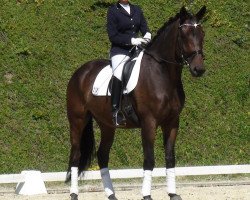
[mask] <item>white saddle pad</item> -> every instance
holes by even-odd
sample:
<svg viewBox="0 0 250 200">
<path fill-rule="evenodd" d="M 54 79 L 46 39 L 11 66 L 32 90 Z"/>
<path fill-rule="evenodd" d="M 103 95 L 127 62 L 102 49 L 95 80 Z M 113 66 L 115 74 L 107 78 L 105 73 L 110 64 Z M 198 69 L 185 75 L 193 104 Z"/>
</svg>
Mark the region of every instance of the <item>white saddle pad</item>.
<svg viewBox="0 0 250 200">
<path fill-rule="evenodd" d="M 111 95 L 109 91 L 108 90 L 108 85 L 113 74 L 112 73 L 112 69 L 110 65 L 109 65 L 105 67 L 100 71 L 95 80 L 92 91 L 93 95 L 98 96 L 106 96 L 108 93 L 109 97 Z M 136 87 L 138 80 L 140 69 L 141 62 L 143 55 L 144 51 L 140 52 L 139 56 L 133 59 L 134 60 L 136 60 L 134 67 L 128 82 L 126 87 L 123 92 L 124 94 L 128 94 L 129 93 Z"/>
</svg>

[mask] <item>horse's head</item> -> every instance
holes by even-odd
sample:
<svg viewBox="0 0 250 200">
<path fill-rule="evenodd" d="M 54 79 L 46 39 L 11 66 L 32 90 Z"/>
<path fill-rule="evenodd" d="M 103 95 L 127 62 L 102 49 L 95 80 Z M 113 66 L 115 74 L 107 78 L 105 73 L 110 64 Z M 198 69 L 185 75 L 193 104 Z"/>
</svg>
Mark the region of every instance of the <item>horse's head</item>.
<svg viewBox="0 0 250 200">
<path fill-rule="evenodd" d="M 204 33 L 202 28 L 200 24 L 200 21 L 203 17 L 206 11 L 206 7 L 204 5 L 199 12 L 195 15 L 191 15 L 190 12 L 189 14 L 185 8 L 186 7 L 182 7 L 180 11 L 180 24 L 179 29 L 180 33 L 179 40 L 179 44 L 182 52 L 182 56 L 185 62 L 189 67 L 192 74 L 192 75 L 197 77 L 202 75 L 205 71 L 204 65 L 203 47 Z"/>
</svg>

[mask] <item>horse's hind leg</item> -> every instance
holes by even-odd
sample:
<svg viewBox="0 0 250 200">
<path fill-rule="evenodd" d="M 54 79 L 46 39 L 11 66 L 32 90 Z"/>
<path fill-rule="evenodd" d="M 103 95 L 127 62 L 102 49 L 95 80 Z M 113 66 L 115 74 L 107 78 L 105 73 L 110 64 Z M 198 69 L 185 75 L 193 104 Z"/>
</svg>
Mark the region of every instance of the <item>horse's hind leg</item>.
<svg viewBox="0 0 250 200">
<path fill-rule="evenodd" d="M 91 161 L 95 146 L 94 141 L 93 130 L 92 119 L 91 114 L 86 111 L 83 106 L 80 102 L 73 99 L 68 98 L 67 111 L 70 128 L 70 135 L 71 149 L 70 153 L 69 162 L 68 173 L 66 178 L 66 182 L 71 180 L 70 196 L 72 200 L 77 200 L 79 191 L 78 190 L 78 175 L 84 170 L 89 167 Z"/>
<path fill-rule="evenodd" d="M 71 114 L 67 117 L 69 118 L 70 130 L 70 136 L 71 148 L 70 155 L 69 159 L 68 176 L 66 181 L 71 180 L 71 185 L 70 192 L 72 199 L 72 200 L 76 200 L 79 192 L 78 189 L 78 179 L 80 160 L 81 154 L 80 147 L 81 139 L 83 132 L 84 126 L 86 126 L 86 123 L 83 116 L 80 118 L 75 116 Z"/>
<path fill-rule="evenodd" d="M 98 164 L 100 168 L 100 171 L 102 179 L 103 185 L 105 192 L 106 196 L 111 200 L 117 200 L 115 196 L 115 192 L 114 191 L 113 186 L 108 167 L 109 157 L 110 150 L 114 140 L 115 129 L 104 125 L 99 123 L 99 126 L 101 130 L 101 140 L 100 145 L 97 152 Z"/>
</svg>

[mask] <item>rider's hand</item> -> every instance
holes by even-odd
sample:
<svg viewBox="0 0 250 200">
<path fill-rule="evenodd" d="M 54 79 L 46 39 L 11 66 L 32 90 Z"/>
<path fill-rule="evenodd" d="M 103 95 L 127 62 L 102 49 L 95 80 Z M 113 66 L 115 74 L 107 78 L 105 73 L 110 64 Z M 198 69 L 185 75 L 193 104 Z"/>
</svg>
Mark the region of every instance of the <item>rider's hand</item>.
<svg viewBox="0 0 250 200">
<path fill-rule="evenodd" d="M 131 44 L 136 46 L 140 45 L 144 43 L 145 45 L 147 42 L 147 40 L 143 38 L 131 38 Z"/>
<path fill-rule="evenodd" d="M 148 44 L 151 40 L 151 36 L 152 38 L 151 33 L 148 32 L 144 35 L 143 40 L 144 38 L 147 42 Z"/>
</svg>

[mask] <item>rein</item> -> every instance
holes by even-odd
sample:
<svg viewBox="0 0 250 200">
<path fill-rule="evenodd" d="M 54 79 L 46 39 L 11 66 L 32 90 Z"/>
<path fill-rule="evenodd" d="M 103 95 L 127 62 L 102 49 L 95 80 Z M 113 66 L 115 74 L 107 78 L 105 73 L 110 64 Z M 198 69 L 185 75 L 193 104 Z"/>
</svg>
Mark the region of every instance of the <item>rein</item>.
<svg viewBox="0 0 250 200">
<path fill-rule="evenodd" d="M 183 48 L 181 48 L 181 53 L 182 51 L 181 56 L 182 60 L 181 62 L 171 61 L 167 60 L 152 54 L 145 49 L 144 52 L 148 55 L 150 56 L 159 63 L 165 62 L 166 63 L 178 65 L 185 65 L 190 66 L 189 62 L 187 61 L 190 60 L 192 61 L 194 58 L 196 56 L 200 54 L 203 56 L 203 51 L 201 49 L 194 51 L 187 57 L 184 56 L 183 52 Z M 179 29 L 183 27 L 184 26 L 189 26 L 197 28 L 197 26 L 199 26 L 202 24 L 193 23 L 195 24 L 185 24 L 179 25 Z M 178 41 L 182 41 L 179 38 L 178 36 Z M 178 42 L 179 47 L 180 46 L 180 42 Z"/>
<path fill-rule="evenodd" d="M 152 54 L 145 49 L 144 52 L 145 53 L 150 56 L 159 63 L 165 62 L 166 63 L 178 65 L 182 65 L 185 63 L 181 63 L 169 61 L 164 59 L 160 57 L 156 57 L 158 56 Z"/>
</svg>

